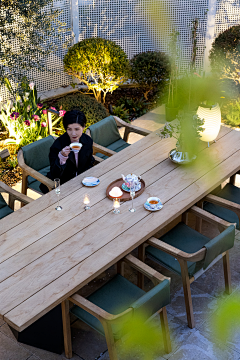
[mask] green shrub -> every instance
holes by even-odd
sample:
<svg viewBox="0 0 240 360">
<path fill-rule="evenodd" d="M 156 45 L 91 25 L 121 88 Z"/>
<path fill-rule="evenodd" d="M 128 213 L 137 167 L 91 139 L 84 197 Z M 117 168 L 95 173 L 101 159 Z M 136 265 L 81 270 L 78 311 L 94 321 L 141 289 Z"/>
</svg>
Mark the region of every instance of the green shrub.
<svg viewBox="0 0 240 360">
<path fill-rule="evenodd" d="M 223 108 L 222 113 L 224 120 L 225 123 L 231 126 L 235 127 L 239 127 L 240 125 L 240 97 L 238 100 L 234 100 L 226 103 L 224 107 Z"/>
<path fill-rule="evenodd" d="M 212 70 L 217 76 L 224 78 L 228 78 L 240 83 L 240 74 L 239 70 L 240 66 L 240 25 L 236 25 L 238 26 L 233 26 L 220 34 L 218 36 L 213 42 L 209 57 Z"/>
<path fill-rule="evenodd" d="M 129 66 L 129 62 L 125 53 L 122 48 L 112 41 L 100 38 L 90 38 L 79 42 L 70 48 L 64 58 L 64 71 L 77 78 L 82 82 L 87 85 L 89 90 L 93 91 L 95 98 L 99 101 L 101 101 L 103 91 L 103 102 L 105 102 L 106 93 L 116 90 L 119 84 L 124 81 L 128 73 Z"/>
<path fill-rule="evenodd" d="M 129 120 L 129 113 L 128 109 L 126 109 L 124 108 L 124 104 L 122 104 L 118 106 L 113 106 L 113 111 L 114 115 L 118 117 L 127 122 L 131 122 Z"/>
<path fill-rule="evenodd" d="M 135 55 L 130 61 L 131 70 L 130 71 L 130 75 L 132 82 L 138 84 L 143 90 L 145 99 L 148 100 L 148 93 L 156 88 L 159 90 L 163 90 L 165 88 L 167 80 L 169 79 L 171 66 L 170 61 L 167 55 L 161 52 L 157 51 L 148 51 Z"/>
<path fill-rule="evenodd" d="M 148 107 L 151 103 L 146 101 L 142 96 L 140 99 L 137 99 L 131 98 L 124 96 L 126 97 L 121 97 L 117 102 L 117 106 L 122 106 L 123 104 L 123 108 L 129 112 L 129 114 L 134 115 L 135 118 L 139 117 L 143 115 L 148 111 Z"/>
<path fill-rule="evenodd" d="M 86 95 L 79 93 L 69 95 L 65 96 L 59 99 L 54 105 L 58 110 L 63 109 L 69 111 L 77 108 L 81 111 L 83 111 L 87 119 L 86 128 L 95 123 L 103 119 L 109 115 L 107 109 L 100 103 L 92 97 L 88 95 Z M 65 132 L 61 121 L 59 123 L 61 127 L 63 132 Z"/>
</svg>

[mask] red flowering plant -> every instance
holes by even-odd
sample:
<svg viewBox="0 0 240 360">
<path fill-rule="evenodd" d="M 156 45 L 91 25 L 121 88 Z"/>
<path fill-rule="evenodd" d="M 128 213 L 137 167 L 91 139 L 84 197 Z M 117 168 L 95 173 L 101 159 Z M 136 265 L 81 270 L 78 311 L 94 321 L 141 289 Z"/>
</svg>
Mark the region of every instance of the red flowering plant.
<svg viewBox="0 0 240 360">
<path fill-rule="evenodd" d="M 47 114 L 47 110 L 44 105 L 37 96 L 37 90 L 34 82 L 28 83 L 27 79 L 23 78 L 19 92 L 15 96 L 15 100 L 13 101 L 8 100 L 2 107 L 0 115 L 0 119 L 8 131 L 9 133 L 9 139 L 5 140 L 6 143 L 15 143 L 21 146 L 27 145 L 27 144 L 38 140 L 49 135 Z M 14 91 L 8 79 L 5 79 L 5 84 L 11 95 L 14 96 Z M 61 109 L 61 113 L 58 118 L 63 116 L 65 112 Z"/>
</svg>

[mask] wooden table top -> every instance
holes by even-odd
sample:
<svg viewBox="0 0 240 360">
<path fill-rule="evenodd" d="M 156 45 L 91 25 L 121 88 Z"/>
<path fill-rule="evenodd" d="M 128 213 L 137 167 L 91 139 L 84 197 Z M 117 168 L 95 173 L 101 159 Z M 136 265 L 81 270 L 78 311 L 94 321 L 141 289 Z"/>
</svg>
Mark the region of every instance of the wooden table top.
<svg viewBox="0 0 240 360">
<path fill-rule="evenodd" d="M 168 153 L 175 145 L 175 139 L 160 139 L 155 132 L 61 186 L 60 204 L 64 210 L 56 211 L 56 195 L 54 191 L 50 192 L 0 221 L 0 317 L 17 330 L 21 331 L 82 287 L 165 226 L 206 195 L 221 183 L 240 169 L 240 132 L 222 126 L 216 143 L 207 148 L 203 142 L 201 154 L 205 154 L 205 161 L 200 161 L 200 155 L 191 166 L 177 166 L 168 159 Z M 132 173 L 141 175 L 147 185 L 144 193 L 134 200 L 135 213 L 128 212 L 130 202 L 123 203 L 120 209 L 122 213 L 115 215 L 112 211 L 112 201 L 106 197 L 106 186 L 122 174 Z M 164 205 L 159 212 L 149 212 L 142 206 L 149 196 L 158 196 Z M 101 182 L 97 187 L 89 188 L 82 186 L 81 181 L 85 176 L 97 176 Z M 90 195 L 91 209 L 84 212 L 83 198 L 86 192 Z"/>
</svg>

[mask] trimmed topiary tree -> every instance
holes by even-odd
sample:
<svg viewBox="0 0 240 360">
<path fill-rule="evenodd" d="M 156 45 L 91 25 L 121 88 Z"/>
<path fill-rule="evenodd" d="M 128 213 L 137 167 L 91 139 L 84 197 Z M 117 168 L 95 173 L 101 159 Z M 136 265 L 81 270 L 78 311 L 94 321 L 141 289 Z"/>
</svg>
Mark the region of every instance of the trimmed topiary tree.
<svg viewBox="0 0 240 360">
<path fill-rule="evenodd" d="M 58 110 L 63 109 L 69 111 L 76 108 L 84 112 L 87 119 L 86 129 L 91 125 L 103 119 L 110 115 L 104 105 L 98 102 L 97 100 L 90 96 L 79 93 L 69 95 L 65 96 L 59 99 L 54 105 Z M 61 120 L 60 125 L 65 133 Z"/>
<path fill-rule="evenodd" d="M 103 102 L 105 103 L 106 94 L 113 91 L 118 88 L 119 84 L 125 80 L 128 72 L 129 62 L 125 53 L 122 48 L 112 41 L 100 38 L 90 38 L 79 42 L 70 48 L 64 58 L 64 71 L 77 78 L 82 82 L 87 85 L 89 90 L 92 90 L 95 97 L 98 101 L 102 101 L 102 91 L 103 93 Z"/>
<path fill-rule="evenodd" d="M 159 51 L 150 51 L 136 54 L 130 61 L 131 70 L 130 71 L 132 82 L 138 84 L 143 90 L 145 99 L 148 100 L 148 93 L 152 90 L 156 89 L 161 90 L 165 87 L 167 80 L 169 79 L 171 67 L 169 58 L 166 54 Z"/>
<path fill-rule="evenodd" d="M 240 25 L 237 25 L 230 28 L 221 33 L 215 40 L 212 45 L 209 57 L 212 70 L 216 75 L 222 78 L 226 78 L 231 79 L 240 84 Z"/>
</svg>

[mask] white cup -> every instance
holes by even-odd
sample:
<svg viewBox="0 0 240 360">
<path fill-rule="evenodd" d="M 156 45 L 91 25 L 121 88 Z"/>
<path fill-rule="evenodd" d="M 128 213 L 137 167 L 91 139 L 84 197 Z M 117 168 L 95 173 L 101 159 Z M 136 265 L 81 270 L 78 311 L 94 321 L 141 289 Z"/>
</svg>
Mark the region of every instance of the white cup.
<svg viewBox="0 0 240 360">
<path fill-rule="evenodd" d="M 147 203 L 148 203 L 151 209 L 155 209 L 161 201 L 159 198 L 155 197 L 151 197 L 147 199 Z M 150 202 L 158 202 L 154 204 L 153 204 Z"/>
<path fill-rule="evenodd" d="M 72 143 L 71 142 L 70 147 L 74 153 L 78 153 L 80 150 L 82 146 L 82 144 L 78 142 L 74 142 L 76 143 Z"/>
</svg>

